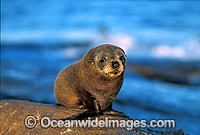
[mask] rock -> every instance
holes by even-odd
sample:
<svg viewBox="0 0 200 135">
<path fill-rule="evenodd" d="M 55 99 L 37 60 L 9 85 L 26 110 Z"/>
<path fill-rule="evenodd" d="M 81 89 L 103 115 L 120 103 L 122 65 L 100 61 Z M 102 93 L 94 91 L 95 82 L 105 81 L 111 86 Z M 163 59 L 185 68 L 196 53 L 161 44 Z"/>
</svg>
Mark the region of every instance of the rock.
<svg viewBox="0 0 200 135">
<path fill-rule="evenodd" d="M 200 66 L 199 61 L 180 61 L 176 60 L 160 59 L 152 59 L 148 60 L 143 59 L 145 60 L 135 61 L 133 60 L 128 62 L 127 67 L 131 70 L 129 71 L 133 71 L 138 74 L 139 74 L 148 78 L 152 78 L 159 79 L 166 82 L 179 84 L 194 85 L 200 85 Z"/>
<path fill-rule="evenodd" d="M 170 130 L 162 129 L 164 130 L 158 129 L 160 130 L 148 129 L 137 129 L 135 128 L 129 131 L 125 128 L 95 128 L 89 127 L 91 128 L 70 128 L 66 127 L 58 128 L 59 127 L 54 128 L 50 127 L 46 128 L 42 127 L 40 123 L 42 118 L 45 116 L 49 117 L 52 121 L 53 119 L 57 120 L 61 119 L 66 118 L 75 114 L 85 111 L 84 109 L 80 110 L 81 109 L 68 108 L 66 107 L 49 104 L 33 103 L 33 102 L 18 100 L 2 100 L 4 101 L 0 101 L 0 108 L 1 112 L 0 123 L 0 133 L 1 135 L 8 134 L 46 134 L 50 135 L 51 134 L 62 134 L 60 135 L 67 134 L 116 134 L 147 135 L 156 135 L 154 134 L 162 135 L 166 134 L 175 135 L 184 135 L 184 132 L 181 130 L 172 129 Z M 25 120 L 27 116 L 33 116 L 36 118 L 37 124 L 30 129 L 25 126 Z M 116 116 L 108 116 L 109 119 L 121 120 L 125 120 L 125 118 Z M 103 116 L 98 117 L 100 121 L 100 119 L 105 119 L 105 115 L 101 115 Z M 32 124 L 33 121 L 28 121 Z M 43 122 L 46 124 L 47 121 Z"/>
</svg>

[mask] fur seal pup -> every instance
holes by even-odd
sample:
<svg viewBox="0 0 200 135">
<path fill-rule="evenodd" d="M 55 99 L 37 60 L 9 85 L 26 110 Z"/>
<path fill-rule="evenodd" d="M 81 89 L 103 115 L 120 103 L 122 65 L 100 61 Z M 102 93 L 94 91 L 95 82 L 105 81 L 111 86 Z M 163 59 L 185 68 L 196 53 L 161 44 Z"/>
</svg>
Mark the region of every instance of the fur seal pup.
<svg viewBox="0 0 200 135">
<path fill-rule="evenodd" d="M 60 71 L 56 79 L 54 89 L 55 96 L 57 103 L 67 107 L 80 108 L 84 108 L 88 110 L 87 112 L 98 114 L 104 112 L 110 112 L 107 114 L 113 114 L 117 112 L 117 111 L 112 110 L 112 102 L 116 97 L 121 88 L 123 82 L 124 76 L 125 67 L 127 62 L 125 52 L 119 47 L 112 45 L 108 44 L 104 44 L 96 47 L 87 52 L 80 61 L 69 66 Z"/>
</svg>

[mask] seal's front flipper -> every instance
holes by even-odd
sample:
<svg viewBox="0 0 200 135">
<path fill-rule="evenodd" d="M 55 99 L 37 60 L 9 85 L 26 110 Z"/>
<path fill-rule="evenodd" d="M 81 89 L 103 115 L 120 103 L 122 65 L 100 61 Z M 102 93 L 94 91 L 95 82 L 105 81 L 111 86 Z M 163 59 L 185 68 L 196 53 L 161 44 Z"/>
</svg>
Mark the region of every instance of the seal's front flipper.
<svg viewBox="0 0 200 135">
<path fill-rule="evenodd" d="M 91 117 L 92 118 L 96 116 L 97 117 L 102 114 L 97 114 L 96 112 L 86 111 L 84 112 L 83 112 L 70 116 L 71 117 L 60 119 L 63 120 L 81 120 L 88 119 L 88 117 Z"/>
</svg>

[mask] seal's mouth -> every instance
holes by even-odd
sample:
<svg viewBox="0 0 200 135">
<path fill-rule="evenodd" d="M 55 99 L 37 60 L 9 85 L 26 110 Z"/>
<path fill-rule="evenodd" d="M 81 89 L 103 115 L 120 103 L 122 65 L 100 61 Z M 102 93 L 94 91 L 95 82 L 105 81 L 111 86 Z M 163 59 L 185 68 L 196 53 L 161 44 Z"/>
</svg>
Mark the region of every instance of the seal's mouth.
<svg viewBox="0 0 200 135">
<path fill-rule="evenodd" d="M 116 74 L 115 75 L 119 73 L 119 71 L 117 70 L 110 73 Z"/>
<path fill-rule="evenodd" d="M 115 76 L 118 72 L 114 72 Z"/>
<path fill-rule="evenodd" d="M 108 68 L 108 67 L 101 71 L 102 72 L 103 72 L 105 76 L 110 77 L 116 77 L 120 75 L 121 75 L 124 70 L 122 68 L 118 68 L 112 69 L 114 68 Z"/>
<path fill-rule="evenodd" d="M 119 75 L 123 72 L 117 69 L 115 69 L 115 70 L 109 73 L 110 74 Z"/>
</svg>

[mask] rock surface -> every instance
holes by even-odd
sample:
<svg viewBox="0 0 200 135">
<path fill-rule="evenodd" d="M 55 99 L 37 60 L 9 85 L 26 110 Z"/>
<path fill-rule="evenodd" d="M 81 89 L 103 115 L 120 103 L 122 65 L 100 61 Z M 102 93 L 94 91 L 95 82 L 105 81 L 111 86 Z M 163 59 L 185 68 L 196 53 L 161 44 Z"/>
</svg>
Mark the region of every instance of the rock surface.
<svg viewBox="0 0 200 135">
<path fill-rule="evenodd" d="M 59 119 L 66 118 L 78 113 L 85 111 L 85 110 L 74 109 L 61 106 L 54 105 L 48 104 L 35 103 L 27 101 L 15 100 L 2 100 L 4 101 L 0 101 L 0 110 L 1 114 L 0 121 L 0 133 L 1 135 L 8 134 L 49 134 L 47 135 L 54 134 L 62 134 L 60 135 L 67 134 L 116 134 L 147 135 L 163 135 L 167 134 L 174 135 L 184 135 L 183 131 L 182 130 L 170 129 L 158 129 L 160 130 L 154 129 L 134 129 L 130 131 L 126 130 L 126 128 L 70 128 L 64 127 L 60 128 L 56 127 L 57 128 L 48 127 L 50 128 L 45 128 L 41 127 L 40 122 L 40 121 L 44 116 L 48 116 L 51 120 L 54 119 Z M 25 126 L 25 120 L 27 116 L 28 116 L 31 115 L 35 117 L 37 122 L 37 123 L 34 127 L 30 129 Z M 122 120 L 126 118 L 115 116 L 109 116 L 109 119 L 113 119 Z M 98 118 L 101 119 L 105 119 L 105 115 L 103 115 Z M 30 123 L 32 122 L 31 120 Z"/>
<path fill-rule="evenodd" d="M 199 61 L 181 61 L 177 60 L 159 59 L 153 59 L 147 60 L 149 59 L 146 59 L 138 61 L 136 60 L 130 60 L 127 66 L 130 70 L 130 71 L 134 71 L 136 73 L 148 78 L 153 78 L 161 80 L 166 82 L 179 84 L 192 85 L 200 85 L 200 66 Z"/>
</svg>

